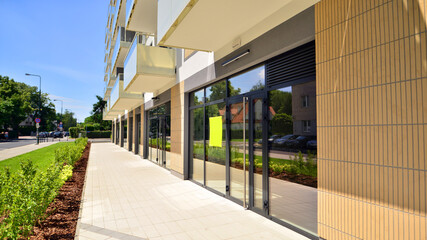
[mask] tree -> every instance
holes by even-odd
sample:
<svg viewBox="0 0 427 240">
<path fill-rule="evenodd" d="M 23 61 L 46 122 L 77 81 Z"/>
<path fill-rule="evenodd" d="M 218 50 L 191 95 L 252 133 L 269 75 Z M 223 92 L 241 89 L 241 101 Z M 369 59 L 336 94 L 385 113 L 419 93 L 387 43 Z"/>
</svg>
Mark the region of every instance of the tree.
<svg viewBox="0 0 427 240">
<path fill-rule="evenodd" d="M 272 90 L 274 91 L 270 91 L 270 102 L 271 106 L 277 114 L 281 113 L 285 113 L 289 115 L 292 115 L 292 93 L 278 90 Z"/>
<path fill-rule="evenodd" d="M 226 97 L 226 81 L 221 81 L 207 88 L 211 92 L 208 100 L 216 100 L 221 99 Z M 234 89 L 234 87 L 230 85 L 229 88 L 229 95 L 232 96 L 239 95 L 241 91 L 241 89 L 240 88 L 236 89 Z"/>
<path fill-rule="evenodd" d="M 72 112 L 67 109 L 66 108 L 65 112 L 62 117 L 62 121 L 64 130 L 69 130 L 70 127 L 76 127 L 77 125 L 77 119 L 73 116 L 76 114 Z"/>
<path fill-rule="evenodd" d="M 293 132 L 293 123 L 292 116 L 285 113 L 279 113 L 275 115 L 271 121 L 271 130 L 273 134 L 278 134 L 283 135 L 292 134 Z"/>
<path fill-rule="evenodd" d="M 6 76 L 0 76 L 0 127 L 7 128 L 12 128 L 17 131 L 20 122 L 24 121 L 28 115 L 32 113 L 33 109 L 31 106 L 30 97 L 31 93 L 23 89 L 21 85 Z"/>
<path fill-rule="evenodd" d="M 107 102 L 103 100 L 103 98 L 97 95 L 97 97 L 96 95 L 97 101 L 94 105 L 93 103 L 93 108 L 91 112 L 91 116 L 85 118 L 84 122 L 85 126 L 89 126 L 90 125 L 92 130 L 92 126 L 96 126 L 96 129 L 103 130 L 110 130 L 111 128 L 111 123 L 108 121 L 104 121 L 103 118 L 103 112 Z"/>
<path fill-rule="evenodd" d="M 258 82 L 258 83 L 253 86 L 250 90 L 250 92 L 258 90 L 260 90 L 264 89 L 265 86 L 261 80 Z"/>
</svg>

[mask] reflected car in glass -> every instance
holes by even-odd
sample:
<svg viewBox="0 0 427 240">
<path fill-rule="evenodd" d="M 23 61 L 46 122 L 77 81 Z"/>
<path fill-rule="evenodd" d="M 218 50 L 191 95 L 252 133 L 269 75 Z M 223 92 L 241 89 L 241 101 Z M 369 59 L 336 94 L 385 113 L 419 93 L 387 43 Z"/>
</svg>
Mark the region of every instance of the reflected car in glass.
<svg viewBox="0 0 427 240">
<path fill-rule="evenodd" d="M 276 145 L 284 145 L 287 140 L 291 140 L 297 138 L 298 136 L 299 135 L 295 135 L 289 134 L 275 140 L 274 141 L 273 143 Z"/>
<path fill-rule="evenodd" d="M 315 139 L 308 141 L 306 145 L 307 149 L 316 150 L 317 148 L 317 140 Z"/>
<path fill-rule="evenodd" d="M 285 143 L 287 147 L 292 148 L 298 149 L 302 149 L 306 147 L 307 142 L 313 139 L 313 137 L 309 136 L 298 136 L 297 138 L 290 140 Z"/>
</svg>

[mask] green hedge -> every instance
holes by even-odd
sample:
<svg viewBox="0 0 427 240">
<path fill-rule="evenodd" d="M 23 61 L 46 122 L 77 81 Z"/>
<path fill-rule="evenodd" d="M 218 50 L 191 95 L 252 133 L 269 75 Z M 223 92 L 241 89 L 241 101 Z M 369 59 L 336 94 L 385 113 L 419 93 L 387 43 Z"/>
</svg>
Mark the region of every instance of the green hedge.
<svg viewBox="0 0 427 240">
<path fill-rule="evenodd" d="M 70 127 L 69 130 L 71 139 L 72 138 L 78 138 L 78 137 L 80 130 L 78 127 Z"/>
<path fill-rule="evenodd" d="M 93 132 L 88 132 L 87 135 L 88 138 L 110 138 L 111 136 L 111 131 L 91 131 Z"/>
<path fill-rule="evenodd" d="M 8 168 L 0 171 L 0 239 L 12 239 L 25 238 L 30 235 L 34 225 L 43 218 L 47 217 L 45 213 L 47 208 L 57 195 L 59 190 L 66 180 L 68 180 L 72 175 L 73 166 L 77 160 L 79 160 L 87 144 L 87 138 L 79 138 L 73 144 L 69 144 L 62 146 L 55 151 L 55 162 L 45 171 L 41 171 L 36 168 L 31 160 L 21 162 L 20 170 L 12 173 Z"/>
<path fill-rule="evenodd" d="M 243 139 L 243 130 L 231 130 L 231 139 Z M 262 131 L 255 131 L 254 136 L 255 139 L 259 139 L 262 138 Z M 246 137 L 250 136 L 248 134 L 248 129 L 247 128 L 246 132 L 247 130 Z"/>
</svg>

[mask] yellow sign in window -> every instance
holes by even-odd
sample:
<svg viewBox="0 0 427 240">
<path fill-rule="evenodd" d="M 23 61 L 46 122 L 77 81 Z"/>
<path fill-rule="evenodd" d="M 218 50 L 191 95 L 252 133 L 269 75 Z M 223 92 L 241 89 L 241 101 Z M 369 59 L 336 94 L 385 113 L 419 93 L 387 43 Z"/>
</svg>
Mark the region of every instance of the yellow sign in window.
<svg viewBox="0 0 427 240">
<path fill-rule="evenodd" d="M 222 124 L 222 116 L 217 116 L 219 117 L 210 117 L 209 120 L 210 135 L 209 144 L 210 147 L 222 147 L 222 131 L 223 133 Z"/>
</svg>

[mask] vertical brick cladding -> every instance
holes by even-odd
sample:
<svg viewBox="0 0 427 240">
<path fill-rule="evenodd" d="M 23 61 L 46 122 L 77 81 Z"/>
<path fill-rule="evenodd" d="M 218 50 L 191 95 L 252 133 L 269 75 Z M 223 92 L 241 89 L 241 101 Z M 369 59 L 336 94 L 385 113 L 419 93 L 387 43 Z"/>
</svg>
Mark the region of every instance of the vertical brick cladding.
<svg viewBox="0 0 427 240">
<path fill-rule="evenodd" d="M 183 82 L 177 84 L 171 88 L 171 151 L 170 155 L 171 159 L 171 169 L 181 174 L 185 173 L 183 172 L 184 161 L 183 157 L 184 149 L 184 86 Z"/>
<path fill-rule="evenodd" d="M 318 148 L 319 167 L 318 222 L 319 236 L 326 239 L 426 239 L 427 137 L 427 93 L 426 0 L 323 0 L 315 6 L 316 18 L 316 45 Z"/>
</svg>

